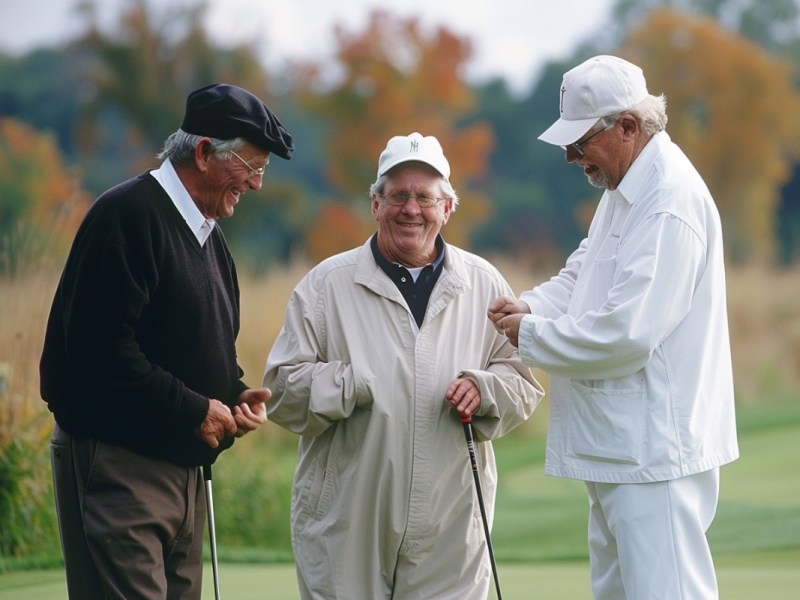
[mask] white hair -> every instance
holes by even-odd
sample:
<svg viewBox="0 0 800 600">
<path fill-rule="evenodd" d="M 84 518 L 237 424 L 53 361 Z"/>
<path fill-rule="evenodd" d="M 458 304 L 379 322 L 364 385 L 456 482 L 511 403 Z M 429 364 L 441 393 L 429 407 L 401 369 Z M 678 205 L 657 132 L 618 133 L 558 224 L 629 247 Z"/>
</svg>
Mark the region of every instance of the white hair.
<svg viewBox="0 0 800 600">
<path fill-rule="evenodd" d="M 188 133 L 179 128 L 178 130 L 171 134 L 164 143 L 162 150 L 157 154 L 157 158 L 161 160 L 169 158 L 173 164 L 184 164 L 191 161 L 197 144 L 204 136 Z M 221 155 L 223 159 L 230 158 L 230 151 L 235 151 L 240 149 L 248 142 L 243 138 L 235 138 L 228 140 L 221 140 L 214 138 L 209 138 L 212 153 Z"/>
</svg>

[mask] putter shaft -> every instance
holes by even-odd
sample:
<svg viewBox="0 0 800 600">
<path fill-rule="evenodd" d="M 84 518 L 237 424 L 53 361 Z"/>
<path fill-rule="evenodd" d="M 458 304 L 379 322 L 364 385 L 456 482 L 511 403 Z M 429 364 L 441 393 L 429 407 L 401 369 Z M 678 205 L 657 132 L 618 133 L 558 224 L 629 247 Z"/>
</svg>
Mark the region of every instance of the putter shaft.
<svg viewBox="0 0 800 600">
<path fill-rule="evenodd" d="M 215 595 L 215 600 L 221 600 L 217 554 L 217 547 L 215 531 L 214 506 L 213 502 L 212 481 L 211 466 L 206 464 L 203 468 L 203 475 L 205 482 L 205 487 L 206 503 L 209 533 L 209 539 Z"/>
<path fill-rule="evenodd" d="M 474 481 L 485 534 L 485 537 L 497 595 L 497 600 L 502 600 L 502 598 L 494 555 L 492 546 L 489 526 L 483 499 L 474 440 L 472 431 L 471 420 L 471 416 L 463 416 L 461 418 L 467 443 Z"/>
</svg>

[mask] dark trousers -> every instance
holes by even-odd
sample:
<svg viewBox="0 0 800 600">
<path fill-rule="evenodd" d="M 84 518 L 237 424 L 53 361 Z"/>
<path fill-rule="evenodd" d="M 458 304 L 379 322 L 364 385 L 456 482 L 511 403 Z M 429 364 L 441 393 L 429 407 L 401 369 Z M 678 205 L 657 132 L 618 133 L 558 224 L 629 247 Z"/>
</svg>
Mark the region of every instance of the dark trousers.
<svg viewBox="0 0 800 600">
<path fill-rule="evenodd" d="M 73 438 L 56 425 L 51 442 L 51 457 L 57 514 L 65 563 L 69 598 L 83 600 L 106 599 L 179 600 L 199 600 L 201 596 L 203 540 L 206 512 L 202 477 L 197 468 L 188 468 L 145 457 L 120 447 L 94 440 Z"/>
</svg>

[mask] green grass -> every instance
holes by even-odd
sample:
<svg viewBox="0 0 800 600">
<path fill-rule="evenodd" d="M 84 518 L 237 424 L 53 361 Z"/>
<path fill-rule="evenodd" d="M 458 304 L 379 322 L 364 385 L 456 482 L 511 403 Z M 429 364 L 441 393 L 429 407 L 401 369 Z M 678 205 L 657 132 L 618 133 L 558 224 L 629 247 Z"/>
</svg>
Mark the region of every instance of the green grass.
<svg viewBox="0 0 800 600">
<path fill-rule="evenodd" d="M 721 495 L 716 519 L 709 532 L 709 540 L 715 555 L 800 547 L 800 402 L 762 410 L 740 411 L 739 422 L 740 459 L 721 469 Z M 500 474 L 492 544 L 499 562 L 528 562 L 586 559 L 587 502 L 585 488 L 582 482 L 544 476 L 541 457 L 543 440 L 523 441 L 512 436 L 494 443 Z M 530 455 L 538 456 L 535 460 L 525 460 Z"/>
<path fill-rule="evenodd" d="M 800 551 L 785 551 L 774 553 L 761 553 L 717 561 L 720 596 L 723 600 L 752 600 L 757 597 L 772 600 L 788 600 L 796 598 L 800 583 Z M 588 565 L 584 560 L 574 562 L 524 564 L 514 563 L 500 563 L 498 568 L 502 594 L 505 600 L 591 600 Z M 261 565 L 221 564 L 220 569 L 220 585 L 222 598 L 238 600 L 296 600 L 297 596 L 294 568 L 290 565 Z M 49 600 L 66 597 L 63 573 L 57 570 L 16 572 L 0 576 L 0 600 Z M 214 596 L 211 568 L 206 564 L 204 580 L 203 600 L 212 600 Z M 489 598 L 496 598 L 493 592 Z"/>
<path fill-rule="evenodd" d="M 767 409 L 740 411 L 739 423 L 741 459 L 723 468 L 719 510 L 709 535 L 717 566 L 721 596 L 724 600 L 795 599 L 800 588 L 800 403 L 794 402 Z M 499 565 L 501 587 L 506 600 L 554 599 L 591 600 L 586 547 L 586 495 L 582 482 L 544 477 L 542 459 L 544 443 L 540 436 L 530 436 L 523 433 L 496 442 L 495 447 L 501 476 L 492 541 Z M 293 600 L 297 597 L 294 567 L 290 564 L 265 563 L 276 555 L 264 549 L 245 551 L 220 547 L 222 596 L 237 600 L 262 599 Z M 67 597 L 62 569 L 14 571 L 0 574 L 0 600 L 47 600 Z M 205 568 L 204 600 L 213 598 L 211 568 Z"/>
</svg>

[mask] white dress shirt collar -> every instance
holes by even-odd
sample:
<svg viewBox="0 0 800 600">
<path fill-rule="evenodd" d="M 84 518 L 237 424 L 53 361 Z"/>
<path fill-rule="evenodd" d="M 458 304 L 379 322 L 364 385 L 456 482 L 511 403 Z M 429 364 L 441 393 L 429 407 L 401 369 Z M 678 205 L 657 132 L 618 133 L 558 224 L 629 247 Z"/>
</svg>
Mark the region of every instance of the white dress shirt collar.
<svg viewBox="0 0 800 600">
<path fill-rule="evenodd" d="M 216 224 L 216 220 L 205 219 L 190 196 L 177 174 L 170 160 L 166 159 L 158 169 L 152 170 L 151 174 L 164 189 L 186 222 L 190 229 L 197 238 L 202 247 Z"/>
</svg>

